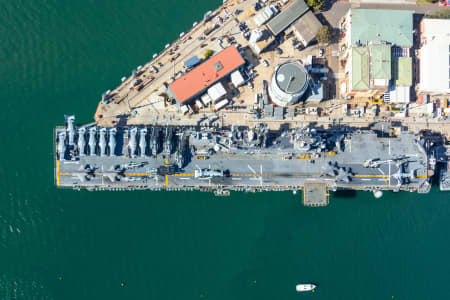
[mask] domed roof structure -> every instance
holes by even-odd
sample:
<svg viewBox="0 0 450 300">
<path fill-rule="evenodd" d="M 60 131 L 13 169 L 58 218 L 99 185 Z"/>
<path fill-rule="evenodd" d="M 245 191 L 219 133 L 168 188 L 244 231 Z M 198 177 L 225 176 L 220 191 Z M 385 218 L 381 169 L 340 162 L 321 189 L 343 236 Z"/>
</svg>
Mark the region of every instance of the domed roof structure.
<svg viewBox="0 0 450 300">
<path fill-rule="evenodd" d="M 276 69 L 274 74 L 273 74 L 269 88 L 269 94 L 273 102 L 280 106 L 288 106 L 297 103 L 301 96 L 304 94 L 308 87 L 309 76 L 303 65 L 297 61 L 289 61 L 279 65 Z"/>
</svg>

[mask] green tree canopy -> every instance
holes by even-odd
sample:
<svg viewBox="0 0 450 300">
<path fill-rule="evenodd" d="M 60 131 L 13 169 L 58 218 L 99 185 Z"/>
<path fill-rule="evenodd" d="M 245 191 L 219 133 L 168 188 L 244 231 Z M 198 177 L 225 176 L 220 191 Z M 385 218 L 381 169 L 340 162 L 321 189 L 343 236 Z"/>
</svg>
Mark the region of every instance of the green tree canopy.
<svg viewBox="0 0 450 300">
<path fill-rule="evenodd" d="M 450 19 L 450 9 L 446 8 L 439 10 L 431 14 L 426 16 L 426 18 L 441 19 Z"/>
<path fill-rule="evenodd" d="M 316 37 L 317 41 L 320 43 L 321 43 L 325 44 L 329 42 L 331 37 L 331 31 L 328 25 L 323 25 L 320 29 Z"/>
<path fill-rule="evenodd" d="M 323 5 L 323 0 L 307 0 L 306 3 L 307 5 L 316 11 L 320 9 Z"/>
<path fill-rule="evenodd" d="M 212 53 L 213 53 L 211 49 L 207 49 L 204 54 L 204 57 L 205 59 L 212 55 Z"/>
</svg>

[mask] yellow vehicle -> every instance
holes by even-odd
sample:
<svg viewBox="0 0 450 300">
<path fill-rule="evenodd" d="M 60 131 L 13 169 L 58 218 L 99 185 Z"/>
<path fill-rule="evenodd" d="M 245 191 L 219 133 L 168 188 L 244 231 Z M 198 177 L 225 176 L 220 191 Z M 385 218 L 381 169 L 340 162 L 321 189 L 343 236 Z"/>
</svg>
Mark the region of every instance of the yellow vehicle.
<svg viewBox="0 0 450 300">
<path fill-rule="evenodd" d="M 205 160 L 209 158 L 208 156 L 197 156 L 197 159 L 200 160 Z"/>
<path fill-rule="evenodd" d="M 327 153 L 331 156 L 336 155 L 336 151 L 330 151 Z"/>
<path fill-rule="evenodd" d="M 393 113 L 399 113 L 403 111 L 402 109 L 397 107 L 393 107 L 392 104 L 389 104 L 389 110 Z"/>
<path fill-rule="evenodd" d="M 169 60 L 169 62 L 172 62 L 180 56 L 180 55 L 178 52 L 176 55 L 172 56 Z"/>
<path fill-rule="evenodd" d="M 383 99 L 382 96 L 379 96 L 375 97 L 371 97 L 371 104 L 376 104 L 381 105 L 383 103 Z"/>
</svg>

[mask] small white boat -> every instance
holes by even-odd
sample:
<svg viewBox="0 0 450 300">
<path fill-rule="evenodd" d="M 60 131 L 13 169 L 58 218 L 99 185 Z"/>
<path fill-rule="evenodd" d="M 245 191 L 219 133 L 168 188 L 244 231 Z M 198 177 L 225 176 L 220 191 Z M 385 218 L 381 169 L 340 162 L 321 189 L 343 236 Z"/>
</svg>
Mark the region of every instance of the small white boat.
<svg viewBox="0 0 450 300">
<path fill-rule="evenodd" d="M 297 285 L 296 286 L 296 291 L 299 292 L 303 292 L 310 291 L 314 290 L 317 286 L 313 284 L 299 284 Z"/>
</svg>

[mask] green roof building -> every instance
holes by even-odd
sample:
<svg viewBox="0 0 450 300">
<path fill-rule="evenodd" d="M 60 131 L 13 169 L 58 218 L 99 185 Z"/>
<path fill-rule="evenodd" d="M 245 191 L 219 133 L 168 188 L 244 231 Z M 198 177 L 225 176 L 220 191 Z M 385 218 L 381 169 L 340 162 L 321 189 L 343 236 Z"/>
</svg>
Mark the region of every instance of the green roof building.
<svg viewBox="0 0 450 300">
<path fill-rule="evenodd" d="M 387 89 L 389 85 L 389 82 L 392 78 L 392 72 L 391 45 L 385 44 L 371 44 L 368 46 L 356 47 L 352 47 L 352 70 L 351 74 L 352 78 L 352 90 L 372 90 Z"/>
<path fill-rule="evenodd" d="M 369 44 L 370 58 L 370 79 L 386 79 L 391 80 L 391 45 L 383 44 Z"/>
<path fill-rule="evenodd" d="M 401 47 L 407 47 L 409 48 L 413 46 L 413 11 L 407 10 L 394 10 L 372 9 L 351 9 L 350 13 L 351 17 L 351 45 L 366 45 L 372 41 L 383 41 Z"/>
<path fill-rule="evenodd" d="M 394 57 L 393 60 L 393 78 L 395 81 L 395 86 L 411 86 L 412 84 L 412 58 L 410 57 Z"/>
<path fill-rule="evenodd" d="M 351 65 L 352 70 L 351 83 L 352 90 L 369 90 L 369 52 L 367 47 L 353 47 L 352 50 L 352 67 Z"/>
</svg>

